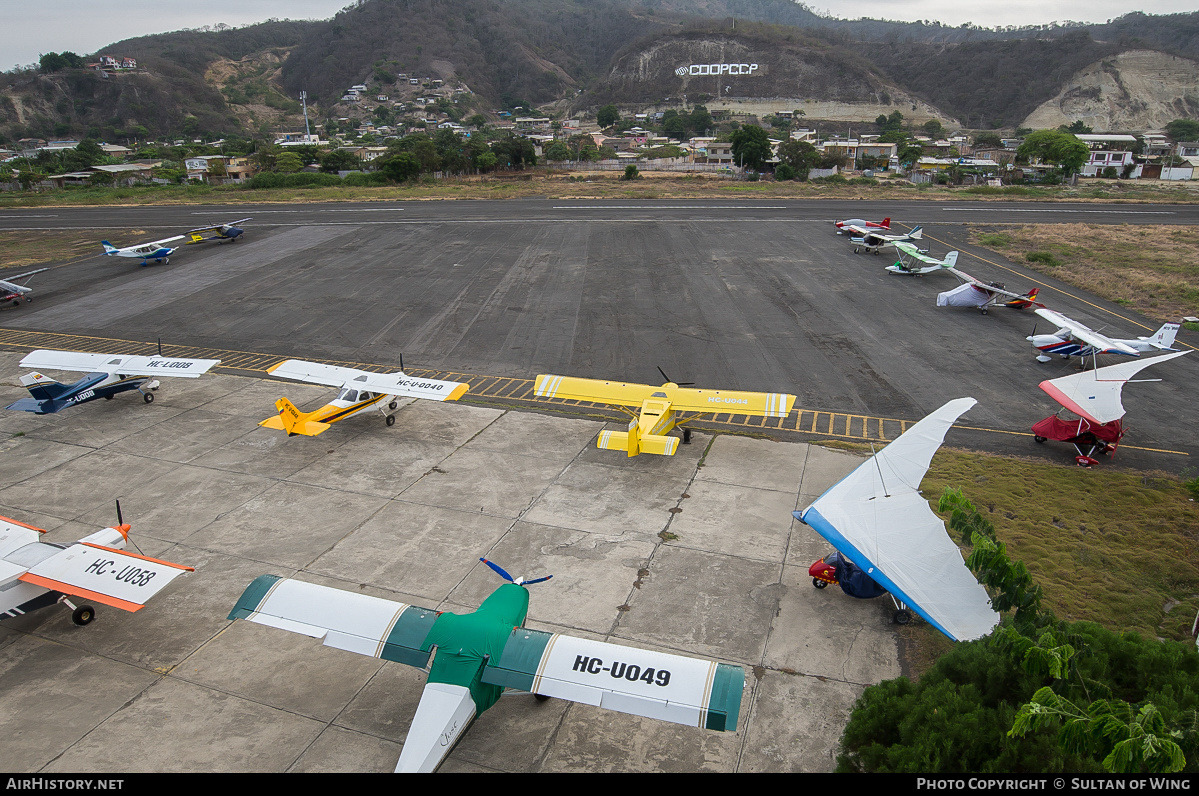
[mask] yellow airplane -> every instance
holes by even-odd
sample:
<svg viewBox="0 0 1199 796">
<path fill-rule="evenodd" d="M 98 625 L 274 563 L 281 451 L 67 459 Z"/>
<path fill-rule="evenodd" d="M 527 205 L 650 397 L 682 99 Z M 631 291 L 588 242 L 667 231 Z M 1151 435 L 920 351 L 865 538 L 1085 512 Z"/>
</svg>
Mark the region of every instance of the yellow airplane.
<svg viewBox="0 0 1199 796">
<path fill-rule="evenodd" d="M 297 435 L 316 436 L 329 428 L 331 424 L 373 407 L 380 409 L 388 426 L 395 424 L 395 415 L 386 412 L 397 408 L 396 397 L 413 397 L 438 401 L 457 400 L 468 391 L 468 384 L 410 377 L 402 371 L 384 374 L 297 360 L 287 360 L 267 369 L 271 374 L 309 383 L 340 388 L 337 397 L 327 405 L 308 413 L 303 413 L 285 397 L 275 402 L 279 414 L 261 422 L 260 426 L 286 431 L 289 436 Z"/>
<path fill-rule="evenodd" d="M 627 432 L 603 431 L 597 441 L 597 448 L 627 451 L 629 458 L 643 453 L 674 455 L 680 439 L 666 434 L 681 423 L 676 413 L 684 412 L 711 414 L 730 413 L 769 417 L 787 417 L 797 397 L 789 394 L 697 389 L 684 387 L 669 381 L 661 387 L 542 374 L 535 379 L 536 397 L 586 401 L 611 405 L 630 415 L 631 419 Z M 690 429 L 683 428 L 685 442 L 689 442 Z M 639 415 L 625 407 L 641 407 Z"/>
</svg>

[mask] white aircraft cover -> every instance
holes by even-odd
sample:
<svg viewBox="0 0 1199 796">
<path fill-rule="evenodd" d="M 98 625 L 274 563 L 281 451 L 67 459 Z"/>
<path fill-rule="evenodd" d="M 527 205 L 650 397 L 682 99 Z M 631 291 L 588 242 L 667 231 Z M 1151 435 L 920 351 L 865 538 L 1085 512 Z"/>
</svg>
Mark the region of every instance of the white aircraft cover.
<svg viewBox="0 0 1199 796">
<path fill-rule="evenodd" d="M 1122 418 L 1126 412 L 1121 401 L 1122 387 L 1141 370 L 1151 365 L 1189 353 L 1185 351 L 1146 359 L 1138 359 L 1041 382 L 1039 386 L 1065 408 L 1094 423 L 1102 424 Z"/>
<path fill-rule="evenodd" d="M 972 284 L 966 283 L 951 290 L 942 292 L 938 294 L 936 305 L 940 307 L 977 307 L 987 304 L 991 299 L 985 292 L 975 289 Z"/>
<path fill-rule="evenodd" d="M 411 377 L 401 372 L 386 374 L 292 359 L 280 363 L 267 371 L 274 375 L 305 382 L 335 387 L 351 387 L 355 389 L 390 395 L 420 398 L 438 401 L 455 400 L 467 391 L 468 385 L 463 383 Z"/>
<path fill-rule="evenodd" d="M 82 372 L 102 372 L 152 376 L 198 378 L 221 360 L 136 356 L 86 353 L 50 350 L 35 350 L 21 360 L 21 367 Z"/>
<path fill-rule="evenodd" d="M 131 611 L 139 610 L 145 602 L 167 586 L 175 577 L 192 568 L 92 544 L 82 542 L 73 545 L 33 566 L 19 579 L 49 589 L 79 596 Z"/>
<path fill-rule="evenodd" d="M 977 403 L 973 398 L 954 399 L 923 419 L 825 493 L 799 516 L 882 586 L 952 640 L 972 640 L 988 634 L 999 620 L 986 592 L 965 565 L 960 552 L 918 488 L 936 450 L 957 418 Z"/>
</svg>

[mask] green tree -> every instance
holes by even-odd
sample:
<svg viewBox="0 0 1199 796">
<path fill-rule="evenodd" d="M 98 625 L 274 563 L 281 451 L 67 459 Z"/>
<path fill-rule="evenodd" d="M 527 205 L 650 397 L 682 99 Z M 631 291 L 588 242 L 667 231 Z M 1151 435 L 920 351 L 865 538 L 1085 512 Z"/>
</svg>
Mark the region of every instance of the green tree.
<svg viewBox="0 0 1199 796">
<path fill-rule="evenodd" d="M 1018 157 L 1038 160 L 1044 164 L 1058 165 L 1068 175 L 1079 171 L 1089 156 L 1089 147 L 1073 134 L 1057 130 L 1040 130 L 1027 136 L 1017 150 Z"/>
<path fill-rule="evenodd" d="M 298 172 L 303 166 L 300 156 L 294 152 L 286 151 L 278 155 L 275 161 L 275 171 L 283 173 L 291 173 Z"/>
<path fill-rule="evenodd" d="M 573 152 L 567 144 L 561 141 L 554 141 L 544 152 L 546 161 L 565 161 L 571 159 Z"/>
<path fill-rule="evenodd" d="M 935 119 L 930 119 L 921 126 L 927 135 L 934 139 L 938 138 L 943 133 L 943 127 L 940 121 Z"/>
<path fill-rule="evenodd" d="M 702 135 L 714 127 L 714 121 L 708 109 L 703 105 L 697 105 L 693 107 L 687 126 L 698 135 Z"/>
<path fill-rule="evenodd" d="M 1180 142 L 1184 141 L 1189 142 L 1199 141 L 1199 120 L 1189 119 L 1177 119 L 1168 123 L 1165 127 L 1165 132 L 1173 142 Z"/>
<path fill-rule="evenodd" d="M 632 180 L 640 178 L 639 170 L 635 164 L 628 164 L 621 179 L 626 180 Z"/>
<path fill-rule="evenodd" d="M 788 140 L 779 145 L 778 156 L 782 164 L 790 168 L 794 176 L 781 179 L 793 179 L 806 180 L 811 169 L 815 167 L 821 161 L 821 153 L 814 145 L 805 141 Z M 776 169 L 776 179 L 779 173 Z"/>
<path fill-rule="evenodd" d="M 320 161 L 320 170 L 325 173 L 336 173 L 340 171 L 347 171 L 360 169 L 363 163 L 359 157 L 348 151 L 340 149 L 334 149 L 321 156 Z"/>
<path fill-rule="evenodd" d="M 1058 128 L 1059 130 L 1076 135 L 1083 134 L 1090 134 L 1093 132 L 1093 128 L 1084 124 L 1081 120 L 1076 120 L 1068 126 L 1063 125 Z"/>
<path fill-rule="evenodd" d="M 596 120 L 598 125 L 602 128 L 610 127 L 620 121 L 620 113 L 614 104 L 609 104 L 600 108 L 597 112 Z"/>
<path fill-rule="evenodd" d="M 379 170 L 390 180 L 394 182 L 403 182 L 416 179 L 422 170 L 420 164 L 414 156 L 406 152 L 398 152 L 380 159 L 381 163 Z"/>
<path fill-rule="evenodd" d="M 745 125 L 734 132 L 731 137 L 731 148 L 734 160 L 737 164 L 747 168 L 760 171 L 772 154 L 770 142 L 764 129 L 756 125 Z"/>
</svg>

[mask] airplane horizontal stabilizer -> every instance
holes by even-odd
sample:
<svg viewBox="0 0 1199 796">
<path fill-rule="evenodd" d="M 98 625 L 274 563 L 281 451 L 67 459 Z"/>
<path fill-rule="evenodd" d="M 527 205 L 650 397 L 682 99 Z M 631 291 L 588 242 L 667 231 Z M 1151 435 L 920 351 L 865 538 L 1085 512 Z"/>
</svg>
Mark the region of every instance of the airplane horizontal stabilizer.
<svg viewBox="0 0 1199 796">
<path fill-rule="evenodd" d="M 38 400 L 31 398 L 23 398 L 5 407 L 9 410 L 23 411 L 38 414 L 49 414 L 56 413 L 66 406 L 67 402 L 63 401 L 47 400 Z"/>
<path fill-rule="evenodd" d="M 286 431 L 289 436 L 298 434 L 308 436 L 316 436 L 328 429 L 330 424 L 308 419 L 315 413 L 302 413 L 287 398 L 282 398 L 275 403 L 280 413 L 259 423 L 263 427 Z"/>
</svg>

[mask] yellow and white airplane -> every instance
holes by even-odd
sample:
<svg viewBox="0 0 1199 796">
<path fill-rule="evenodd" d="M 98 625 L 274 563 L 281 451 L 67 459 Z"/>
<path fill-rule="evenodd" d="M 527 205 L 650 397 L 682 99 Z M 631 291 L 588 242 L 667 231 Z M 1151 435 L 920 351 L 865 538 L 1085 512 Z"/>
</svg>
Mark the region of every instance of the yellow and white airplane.
<svg viewBox="0 0 1199 796">
<path fill-rule="evenodd" d="M 275 402 L 279 414 L 261 422 L 260 426 L 286 431 L 290 437 L 296 434 L 315 436 L 328 429 L 331 424 L 373 407 L 382 412 L 389 427 L 395 424 L 395 416 L 387 411 L 397 409 L 396 397 L 412 397 L 438 401 L 457 400 L 468 391 L 469 384 L 410 377 L 402 371 L 385 374 L 298 360 L 287 360 L 267 369 L 270 374 L 309 383 L 341 388 L 337 397 L 327 405 L 308 413 L 301 412 L 285 397 Z"/>
<path fill-rule="evenodd" d="M 670 381 L 659 387 L 649 385 L 614 382 L 543 374 L 536 378 L 535 391 L 536 397 L 586 401 L 611 405 L 629 414 L 631 418 L 627 432 L 605 431 L 600 434 L 597 443 L 598 448 L 627 451 L 629 458 L 643 453 L 674 455 L 680 439 L 666 434 L 680 424 L 679 412 L 710 414 L 727 413 L 769 417 L 787 417 L 797 397 L 791 394 L 699 389 L 684 387 Z M 690 429 L 683 428 L 685 442 L 689 441 Z M 635 414 L 629 407 L 640 407 L 640 414 Z"/>
</svg>

